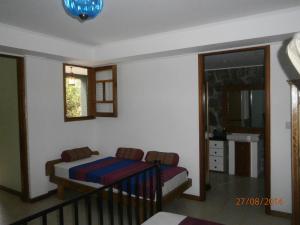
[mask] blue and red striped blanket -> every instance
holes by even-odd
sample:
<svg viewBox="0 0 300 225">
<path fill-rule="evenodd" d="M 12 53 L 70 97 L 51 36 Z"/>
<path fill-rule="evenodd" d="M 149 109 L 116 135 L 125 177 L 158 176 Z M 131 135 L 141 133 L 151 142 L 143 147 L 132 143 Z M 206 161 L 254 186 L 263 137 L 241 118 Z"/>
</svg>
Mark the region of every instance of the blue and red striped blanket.
<svg viewBox="0 0 300 225">
<path fill-rule="evenodd" d="M 108 157 L 106 158 L 100 159 L 92 162 L 73 167 L 69 169 L 69 178 L 78 180 L 83 181 L 98 183 L 102 185 L 108 185 L 128 176 L 143 170 L 152 166 L 153 165 L 145 162 L 132 160 L 128 160 L 112 157 Z M 161 179 L 163 184 L 178 174 L 184 171 L 188 171 L 184 168 L 164 165 L 160 165 L 161 173 Z M 143 182 L 146 178 L 147 187 L 149 185 L 150 179 L 154 178 L 147 174 L 145 179 L 142 175 L 139 178 L 139 182 Z M 135 180 L 132 178 L 131 185 L 134 191 Z"/>
</svg>

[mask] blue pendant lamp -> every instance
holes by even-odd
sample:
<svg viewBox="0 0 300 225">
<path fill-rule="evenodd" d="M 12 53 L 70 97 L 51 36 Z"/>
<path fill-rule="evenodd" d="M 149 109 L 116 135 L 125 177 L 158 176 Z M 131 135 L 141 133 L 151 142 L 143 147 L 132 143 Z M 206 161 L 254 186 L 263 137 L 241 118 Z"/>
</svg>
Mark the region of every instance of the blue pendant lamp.
<svg viewBox="0 0 300 225">
<path fill-rule="evenodd" d="M 103 0 L 63 0 L 65 9 L 71 16 L 79 18 L 83 21 L 89 19 L 91 19 L 95 17 L 102 11 L 103 5 Z"/>
</svg>

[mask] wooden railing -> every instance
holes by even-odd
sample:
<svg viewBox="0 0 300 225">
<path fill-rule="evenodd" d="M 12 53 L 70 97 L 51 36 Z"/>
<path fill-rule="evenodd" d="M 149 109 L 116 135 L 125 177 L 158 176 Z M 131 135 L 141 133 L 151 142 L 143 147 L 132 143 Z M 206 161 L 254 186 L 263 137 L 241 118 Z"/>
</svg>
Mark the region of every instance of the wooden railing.
<svg viewBox="0 0 300 225">
<path fill-rule="evenodd" d="M 150 217 L 156 212 L 161 211 L 162 207 L 162 193 L 161 174 L 159 164 L 155 164 L 143 170 L 128 176 L 122 179 L 88 193 L 83 194 L 77 197 L 34 214 L 9 225 L 29 225 L 33 224 L 52 225 L 92 225 L 96 224 L 103 225 L 132 225 L 134 224 L 139 225 L 144 221 Z M 66 221 L 66 207 L 71 207 L 73 213 L 69 213 L 68 217 L 72 221 Z M 84 210 L 79 210 L 81 201 L 84 201 Z M 49 220 L 50 214 L 53 217 L 54 212 L 54 221 Z"/>
</svg>

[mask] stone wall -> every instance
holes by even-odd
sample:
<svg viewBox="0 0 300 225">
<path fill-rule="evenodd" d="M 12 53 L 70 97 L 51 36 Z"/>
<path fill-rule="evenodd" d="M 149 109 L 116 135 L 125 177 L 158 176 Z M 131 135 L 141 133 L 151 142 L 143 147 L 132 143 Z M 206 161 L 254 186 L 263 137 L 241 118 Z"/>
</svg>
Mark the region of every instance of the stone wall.
<svg viewBox="0 0 300 225">
<path fill-rule="evenodd" d="M 211 70 L 206 72 L 206 81 L 208 81 L 209 87 L 209 118 L 210 132 L 214 129 L 221 130 L 223 129 L 223 119 L 224 91 L 224 87 L 230 85 L 264 85 L 264 67 L 260 66 L 261 67 L 253 67 L 233 69 L 214 70 L 214 71 Z"/>
</svg>

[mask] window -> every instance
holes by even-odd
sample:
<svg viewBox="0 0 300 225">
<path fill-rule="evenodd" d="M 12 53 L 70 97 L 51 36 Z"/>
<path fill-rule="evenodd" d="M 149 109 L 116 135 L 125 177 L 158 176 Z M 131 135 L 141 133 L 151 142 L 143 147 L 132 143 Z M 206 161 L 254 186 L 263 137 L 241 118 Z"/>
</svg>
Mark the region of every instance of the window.
<svg viewBox="0 0 300 225">
<path fill-rule="evenodd" d="M 64 104 L 65 108 L 65 121 L 69 121 L 89 119 L 94 119 L 94 113 L 92 113 L 92 95 L 91 91 L 93 86 L 91 76 L 92 76 L 89 68 L 71 65 L 64 64 L 64 88 L 65 100 Z"/>
<path fill-rule="evenodd" d="M 95 79 L 96 87 L 95 94 L 96 92 L 96 106 L 95 108 L 97 117 L 117 117 L 118 112 L 117 111 L 117 67 L 115 66 L 106 66 L 102 67 L 94 68 Z"/>
<path fill-rule="evenodd" d="M 90 68 L 82 66 L 63 64 L 64 78 L 64 113 L 65 121 L 72 121 L 92 119 L 96 117 L 117 117 L 117 66 L 115 65 L 94 68 Z"/>
</svg>

